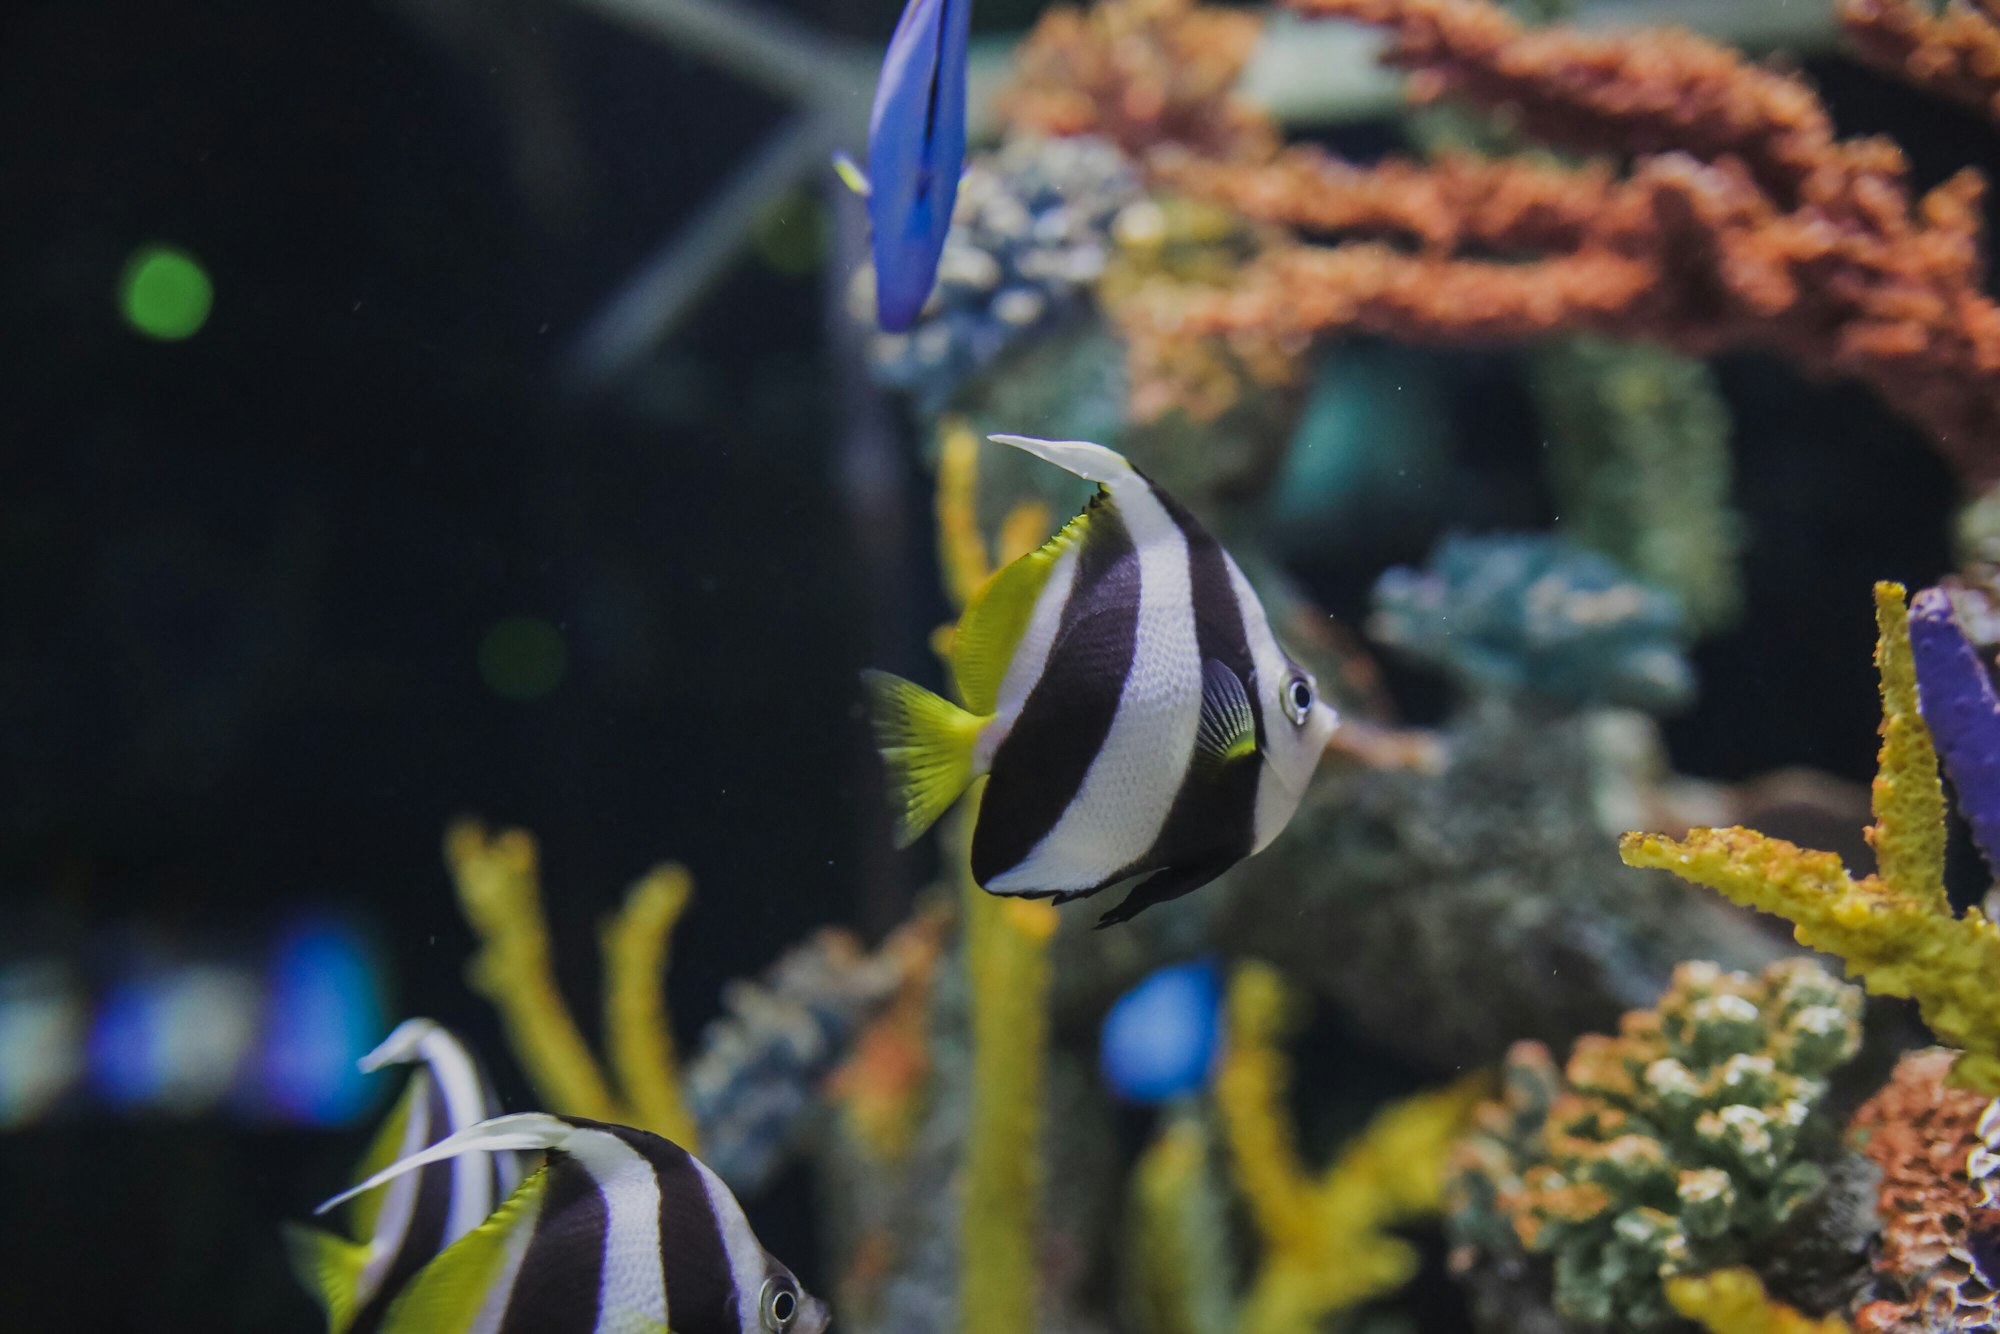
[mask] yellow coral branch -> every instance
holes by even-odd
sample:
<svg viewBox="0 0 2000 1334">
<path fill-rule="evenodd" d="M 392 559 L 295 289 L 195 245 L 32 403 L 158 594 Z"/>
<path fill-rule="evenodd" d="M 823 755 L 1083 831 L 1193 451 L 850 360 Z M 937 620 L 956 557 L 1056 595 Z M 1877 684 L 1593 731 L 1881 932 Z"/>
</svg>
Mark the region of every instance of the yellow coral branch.
<svg viewBox="0 0 2000 1334">
<path fill-rule="evenodd" d="M 1446 1151 L 1486 1092 L 1488 1080 L 1476 1077 L 1384 1108 L 1317 1180 L 1306 1175 L 1283 1106 L 1289 1072 L 1279 1044 L 1286 1027 L 1287 1003 L 1279 976 L 1266 965 L 1239 967 L 1230 987 L 1230 1042 L 1215 1094 L 1240 1188 L 1263 1244 L 1264 1257 L 1237 1319 L 1239 1334 L 1275 1334 L 1313 1328 L 1327 1317 L 1401 1287 L 1417 1268 L 1416 1252 L 1387 1229 L 1440 1210 Z"/>
<path fill-rule="evenodd" d="M 1210 1130 L 1201 1116 L 1184 1108 L 1171 1113 L 1134 1168 L 1131 1184 L 1132 1240 L 1128 1285 L 1134 1325 L 1153 1334 L 1226 1334 L 1231 1320 L 1226 1218 L 1209 1180 Z"/>
<path fill-rule="evenodd" d="M 991 572 L 987 548 L 978 526 L 976 499 L 978 472 L 978 439 L 966 419 L 957 416 L 945 418 L 939 428 L 940 443 L 935 496 L 935 513 L 940 561 L 946 591 L 954 607 L 964 607 Z"/>
<path fill-rule="evenodd" d="M 1037 1271 L 1035 1244 L 1038 1217 L 1041 1107 L 1048 1022 L 1049 943 L 1057 924 L 1056 910 L 1047 903 L 989 895 L 972 880 L 967 860 L 972 829 L 984 783 L 960 809 L 951 844 L 961 880 L 972 1039 L 971 1107 L 962 1207 L 962 1270 L 959 1329 L 966 1334 L 1027 1334 L 1036 1327 Z"/>
<path fill-rule="evenodd" d="M 1685 1275 L 1667 1279 L 1666 1290 L 1670 1303 L 1683 1318 L 1697 1322 L 1712 1334 L 1849 1334 L 1849 1325 L 1834 1315 L 1817 1321 L 1769 1297 L 1754 1271 L 1740 1266 L 1701 1276 Z"/>
<path fill-rule="evenodd" d="M 1884 717 L 1877 775 L 1872 784 L 1871 799 L 1876 822 L 1869 833 L 1882 879 L 1908 901 L 1928 912 L 1948 916 L 1951 910 L 1944 885 L 1945 809 L 1937 757 L 1928 728 L 1921 717 L 1904 587 L 1887 582 L 1874 585 L 1878 641 L 1875 655 Z"/>
<path fill-rule="evenodd" d="M 539 1098 L 550 1108 L 591 1119 L 619 1121 L 623 1112 L 562 999 L 550 962 L 547 929 L 540 906 L 536 847 L 526 831 L 509 830 L 490 837 L 479 823 L 467 820 L 453 824 L 446 835 L 446 856 L 466 918 L 482 942 L 469 968 L 469 985 L 496 1006 L 511 1044 Z"/>
<path fill-rule="evenodd" d="M 1854 881 L 1834 854 L 1809 851 L 1746 829 L 1694 829 L 1683 840 L 1636 832 L 1621 837 L 1620 853 L 1628 865 L 1668 869 L 1684 879 L 1716 889 L 1734 902 L 1790 919 L 1800 943 L 1840 956 L 1871 992 L 1915 999 L 1926 1022 L 1941 1040 L 1966 1050 L 1953 1072 L 1953 1083 L 2000 1095 L 2000 931 L 1976 908 L 1954 918 L 1943 883 L 1943 807 L 1932 743 L 1918 710 L 1902 589 L 1896 585 L 1877 585 L 1876 596 L 1884 721 L 1871 835 L 1882 871 Z"/>
<path fill-rule="evenodd" d="M 602 938 L 605 978 L 606 1038 L 610 1060 L 629 1107 L 629 1124 L 655 1132 L 698 1155 L 699 1149 L 697 1126 L 681 1095 L 674 1046 L 663 985 L 670 937 L 692 894 L 691 878 L 683 866 L 668 864 L 656 868 L 633 886 L 620 913 L 606 926 Z"/>
</svg>

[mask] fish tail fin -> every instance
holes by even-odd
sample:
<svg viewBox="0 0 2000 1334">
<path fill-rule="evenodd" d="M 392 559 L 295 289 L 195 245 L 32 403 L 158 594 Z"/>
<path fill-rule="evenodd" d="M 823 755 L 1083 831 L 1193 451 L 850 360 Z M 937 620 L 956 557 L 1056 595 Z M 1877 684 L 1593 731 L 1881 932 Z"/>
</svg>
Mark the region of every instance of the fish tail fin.
<svg viewBox="0 0 2000 1334">
<path fill-rule="evenodd" d="M 472 1125 L 394 1163 L 316 1207 L 315 1214 L 323 1214 L 358 1195 L 377 1188 L 406 1173 L 471 1152 L 535 1151 L 559 1147 L 577 1129 L 564 1119 L 542 1113 L 519 1113 L 497 1117 Z"/>
<path fill-rule="evenodd" d="M 975 778 L 973 747 L 985 720 L 920 686 L 889 673 L 871 670 L 863 674 L 876 740 L 889 772 L 891 802 L 896 819 L 895 846 L 909 847 L 959 798 Z"/>
<path fill-rule="evenodd" d="M 1102 445 L 1084 441 L 1051 441 L 1015 435 L 995 434 L 988 437 L 991 441 L 1020 449 L 1087 480 L 1108 485 L 1131 478 L 1137 474 L 1131 464 L 1120 454 Z"/>
<path fill-rule="evenodd" d="M 282 1234 L 288 1258 L 296 1277 L 319 1301 L 327 1319 L 329 1334 L 341 1334 L 351 1325 L 359 1306 L 359 1283 L 369 1253 L 367 1246 L 321 1230 L 290 1223 L 283 1225 Z"/>
</svg>

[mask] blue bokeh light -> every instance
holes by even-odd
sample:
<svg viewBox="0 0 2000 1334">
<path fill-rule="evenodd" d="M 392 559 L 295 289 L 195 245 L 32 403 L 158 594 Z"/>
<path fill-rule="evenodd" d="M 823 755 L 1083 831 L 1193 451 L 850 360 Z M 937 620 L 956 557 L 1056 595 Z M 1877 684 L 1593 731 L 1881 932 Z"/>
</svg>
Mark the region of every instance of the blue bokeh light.
<svg viewBox="0 0 2000 1334">
<path fill-rule="evenodd" d="M 1156 970 L 1119 998 L 1106 1015 L 1100 1039 L 1099 1069 L 1107 1085 L 1121 1098 L 1142 1103 L 1159 1103 L 1203 1088 L 1211 1077 L 1220 1047 L 1221 983 L 1214 961 L 1202 960 Z"/>
<path fill-rule="evenodd" d="M 335 1126 L 354 1120 L 370 1106 L 375 1090 L 356 1064 L 371 1049 L 386 1025 L 376 963 L 363 938 L 350 928 L 326 920 L 298 923 L 275 947 L 269 971 L 267 1014 L 261 1064 L 261 1100 L 269 1113 L 288 1121 Z"/>
</svg>

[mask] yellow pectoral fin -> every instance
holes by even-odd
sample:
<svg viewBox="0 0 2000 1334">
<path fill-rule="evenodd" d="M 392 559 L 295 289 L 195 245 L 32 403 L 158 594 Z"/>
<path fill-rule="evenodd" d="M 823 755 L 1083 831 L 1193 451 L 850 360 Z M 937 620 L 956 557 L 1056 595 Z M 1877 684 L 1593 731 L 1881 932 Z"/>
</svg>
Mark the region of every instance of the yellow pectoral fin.
<svg viewBox="0 0 2000 1334">
<path fill-rule="evenodd" d="M 417 1273 L 403 1293 L 389 1307 L 382 1334 L 460 1334 L 469 1329 L 489 1301 L 505 1302 L 507 1293 L 496 1290 L 518 1265 L 520 1254 L 531 1238 L 547 1189 L 546 1168 L 529 1176 L 485 1222 L 453 1243 Z"/>
<path fill-rule="evenodd" d="M 356 1183 L 367 1179 L 388 1166 L 409 1151 L 404 1144 L 413 1102 L 429 1077 L 420 1069 L 407 1080 L 404 1089 L 372 1140 L 353 1178 Z M 348 1233 L 355 1241 L 365 1243 L 371 1239 L 378 1220 L 384 1197 L 380 1191 L 360 1195 L 347 1206 Z"/>
<path fill-rule="evenodd" d="M 891 803 L 896 819 L 895 846 L 906 847 L 915 842 L 963 793 L 973 779 L 973 748 L 985 720 L 904 679 L 881 671 L 863 673 L 878 747 L 888 768 Z"/>
<path fill-rule="evenodd" d="M 327 1318 L 329 1334 L 341 1334 L 351 1323 L 358 1307 L 357 1285 L 368 1255 L 368 1247 L 318 1229 L 288 1223 L 282 1231 L 291 1266 L 302 1284 L 318 1299 Z"/>
</svg>

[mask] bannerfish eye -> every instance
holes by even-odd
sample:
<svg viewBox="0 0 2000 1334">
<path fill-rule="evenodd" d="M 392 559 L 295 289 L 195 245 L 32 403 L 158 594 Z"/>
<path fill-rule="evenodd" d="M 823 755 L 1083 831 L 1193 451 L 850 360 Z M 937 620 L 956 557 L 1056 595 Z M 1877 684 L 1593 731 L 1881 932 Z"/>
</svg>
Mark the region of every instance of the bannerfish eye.
<svg viewBox="0 0 2000 1334">
<path fill-rule="evenodd" d="M 764 1329 L 774 1334 L 780 1334 L 791 1325 L 799 1311 L 798 1293 L 795 1283 L 785 1275 L 774 1275 L 765 1281 L 760 1294 L 760 1320 Z"/>
<path fill-rule="evenodd" d="M 1288 715 L 1295 724 L 1303 725 L 1312 709 L 1314 696 L 1311 680 L 1302 676 L 1296 676 L 1287 684 L 1284 701 Z"/>
</svg>

